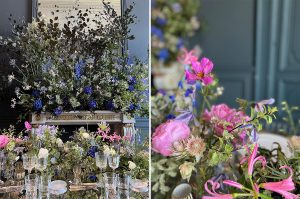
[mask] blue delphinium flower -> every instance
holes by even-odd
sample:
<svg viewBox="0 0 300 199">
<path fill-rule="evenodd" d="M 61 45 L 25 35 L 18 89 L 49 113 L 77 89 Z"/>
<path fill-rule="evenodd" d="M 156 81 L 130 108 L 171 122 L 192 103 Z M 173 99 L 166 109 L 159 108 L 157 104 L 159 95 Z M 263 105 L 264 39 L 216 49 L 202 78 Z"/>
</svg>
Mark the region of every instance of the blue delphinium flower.
<svg viewBox="0 0 300 199">
<path fill-rule="evenodd" d="M 134 86 L 133 85 L 129 85 L 128 89 L 130 92 L 134 91 Z"/>
<path fill-rule="evenodd" d="M 81 61 L 76 63 L 75 66 L 75 75 L 77 79 L 80 79 L 82 74 L 82 70 L 85 64 L 83 60 L 81 60 Z"/>
<path fill-rule="evenodd" d="M 193 89 L 192 88 L 188 88 L 185 92 L 185 97 L 187 97 L 191 94 L 193 93 Z"/>
<path fill-rule="evenodd" d="M 90 86 L 88 86 L 84 88 L 84 92 L 89 95 L 91 95 L 93 91 L 92 87 Z"/>
<path fill-rule="evenodd" d="M 89 107 L 93 109 L 97 107 L 97 102 L 95 100 L 91 100 L 90 102 L 89 100 Z"/>
<path fill-rule="evenodd" d="M 112 110 L 110 111 L 114 110 L 114 105 L 112 101 L 107 101 L 106 103 L 105 101 L 105 106 L 107 110 Z"/>
<path fill-rule="evenodd" d="M 91 146 L 88 151 L 87 154 L 89 156 L 93 158 L 95 158 L 95 153 L 97 152 L 98 148 L 97 146 Z"/>
<path fill-rule="evenodd" d="M 131 103 L 128 109 L 131 111 L 135 109 L 135 105 Z"/>
<path fill-rule="evenodd" d="M 133 64 L 133 60 L 132 57 L 128 57 L 126 61 L 126 64 L 130 66 L 131 65 Z"/>
<path fill-rule="evenodd" d="M 170 95 L 169 98 L 173 104 L 175 101 L 175 95 Z"/>
<path fill-rule="evenodd" d="M 157 26 L 151 26 L 151 34 L 156 36 L 161 40 L 165 39 L 164 38 L 164 37 L 163 33 L 161 29 L 156 27 Z"/>
<path fill-rule="evenodd" d="M 59 107 L 55 109 L 54 112 L 55 115 L 58 116 L 61 114 L 62 114 L 63 111 L 61 107 Z"/>
<path fill-rule="evenodd" d="M 170 120 L 175 118 L 175 115 L 173 114 L 168 114 L 166 117 L 167 120 Z"/>
<path fill-rule="evenodd" d="M 34 109 L 37 111 L 41 110 L 43 106 L 42 102 L 43 101 L 39 98 L 35 100 L 34 103 Z"/>
<path fill-rule="evenodd" d="M 35 97 L 39 97 L 40 95 L 40 91 L 38 90 L 33 90 L 32 92 L 32 96 Z"/>
<path fill-rule="evenodd" d="M 160 50 L 158 56 L 159 60 L 164 61 L 166 61 L 169 57 L 169 52 L 167 48 L 164 48 Z"/>
<path fill-rule="evenodd" d="M 96 181 L 97 179 L 98 178 L 94 175 L 90 175 L 89 178 L 91 181 Z"/>
<path fill-rule="evenodd" d="M 137 83 L 137 82 L 136 78 L 131 76 L 129 80 L 129 84 L 134 85 Z"/>
<path fill-rule="evenodd" d="M 178 88 L 183 89 L 183 83 L 181 79 L 178 83 Z"/>
<path fill-rule="evenodd" d="M 179 49 L 182 48 L 184 44 L 183 39 L 181 38 L 179 38 L 176 46 L 178 50 Z"/>
<path fill-rule="evenodd" d="M 156 20 L 157 24 L 161 26 L 163 26 L 167 24 L 167 20 L 164 18 L 158 17 Z"/>
</svg>

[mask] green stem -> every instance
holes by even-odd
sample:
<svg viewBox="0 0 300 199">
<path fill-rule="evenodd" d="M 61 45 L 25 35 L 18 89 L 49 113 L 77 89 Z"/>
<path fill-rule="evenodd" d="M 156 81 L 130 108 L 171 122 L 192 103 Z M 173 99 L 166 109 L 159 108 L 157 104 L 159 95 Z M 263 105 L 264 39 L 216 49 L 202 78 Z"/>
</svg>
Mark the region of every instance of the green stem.
<svg viewBox="0 0 300 199">
<path fill-rule="evenodd" d="M 263 199 L 273 199 L 273 198 L 268 196 L 261 193 L 259 193 L 259 197 L 261 197 Z"/>
<path fill-rule="evenodd" d="M 232 196 L 233 194 L 233 198 L 235 198 L 247 196 L 252 196 L 252 194 L 250 193 L 233 193 Z"/>
</svg>

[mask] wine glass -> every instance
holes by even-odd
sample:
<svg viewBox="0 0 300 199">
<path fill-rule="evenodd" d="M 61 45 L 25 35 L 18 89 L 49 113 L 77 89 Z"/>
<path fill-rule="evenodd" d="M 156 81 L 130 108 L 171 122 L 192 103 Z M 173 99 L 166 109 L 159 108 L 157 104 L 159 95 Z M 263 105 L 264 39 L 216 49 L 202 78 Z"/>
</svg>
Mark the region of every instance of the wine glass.
<svg viewBox="0 0 300 199">
<path fill-rule="evenodd" d="M 42 157 L 44 158 L 37 158 L 36 167 L 36 169 L 40 171 L 41 172 L 42 172 L 47 168 L 48 158 L 46 157 Z"/>
<path fill-rule="evenodd" d="M 28 174 L 30 174 L 33 168 L 35 168 L 37 160 L 37 157 L 35 155 L 25 154 L 22 156 L 23 162 L 23 166 L 25 170 L 28 170 Z"/>
<path fill-rule="evenodd" d="M 99 179 L 99 184 L 100 186 L 103 185 L 102 175 L 103 169 L 105 169 L 107 166 L 108 158 L 106 154 L 98 152 L 96 152 L 95 155 L 96 162 L 96 166 L 99 168 L 101 173 L 100 172 Z"/>
<path fill-rule="evenodd" d="M 120 155 L 116 154 L 117 155 L 111 155 L 108 157 L 110 169 L 111 168 L 112 168 L 114 172 L 116 168 L 117 169 L 119 166 L 120 159 Z"/>
</svg>

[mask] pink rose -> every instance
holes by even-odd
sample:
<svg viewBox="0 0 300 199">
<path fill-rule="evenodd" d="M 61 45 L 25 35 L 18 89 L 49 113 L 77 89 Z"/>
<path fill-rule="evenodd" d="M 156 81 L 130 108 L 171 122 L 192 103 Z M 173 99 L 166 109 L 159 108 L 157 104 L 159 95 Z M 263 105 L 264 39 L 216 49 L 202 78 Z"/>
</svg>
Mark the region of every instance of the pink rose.
<svg viewBox="0 0 300 199">
<path fill-rule="evenodd" d="M 9 137 L 5 135 L 0 135 L 0 148 L 5 148 L 5 147 L 9 142 Z"/>
<path fill-rule="evenodd" d="M 31 130 L 32 128 L 31 124 L 27 121 L 26 120 L 25 125 L 26 130 Z"/>
<path fill-rule="evenodd" d="M 250 118 L 242 112 L 235 109 L 232 109 L 225 104 L 220 104 L 218 105 L 214 105 L 211 107 L 211 111 L 206 110 L 203 115 L 204 120 L 211 123 L 216 131 L 217 135 L 222 136 L 224 130 L 230 131 L 231 130 L 238 125 L 244 122 L 244 121 L 248 121 Z"/>
<path fill-rule="evenodd" d="M 162 124 L 157 127 L 152 137 L 152 150 L 156 152 L 160 153 L 165 156 L 169 156 L 172 155 L 172 150 L 171 148 L 174 142 L 184 139 L 188 138 L 190 134 L 190 130 L 189 126 L 185 123 L 181 121 L 170 120 L 165 123 Z"/>
</svg>

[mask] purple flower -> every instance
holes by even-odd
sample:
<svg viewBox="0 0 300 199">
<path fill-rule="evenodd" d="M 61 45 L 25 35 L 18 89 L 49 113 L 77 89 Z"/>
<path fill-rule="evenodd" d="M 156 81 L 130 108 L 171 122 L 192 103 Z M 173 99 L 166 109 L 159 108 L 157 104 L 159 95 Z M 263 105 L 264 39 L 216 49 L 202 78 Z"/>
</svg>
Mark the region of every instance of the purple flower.
<svg viewBox="0 0 300 199">
<path fill-rule="evenodd" d="M 134 86 L 133 85 L 129 85 L 128 89 L 130 92 L 134 91 Z"/>
<path fill-rule="evenodd" d="M 114 110 L 114 105 L 112 101 L 107 101 L 105 104 L 105 106 L 107 110 L 112 110 L 110 111 Z"/>
<path fill-rule="evenodd" d="M 135 105 L 131 103 L 128 109 L 131 111 L 135 109 Z"/>
<path fill-rule="evenodd" d="M 82 60 L 81 61 L 76 63 L 75 66 L 75 75 L 77 79 L 80 79 L 82 74 L 82 70 L 85 64 Z"/>
<path fill-rule="evenodd" d="M 90 86 L 88 86 L 84 88 L 84 92 L 89 95 L 91 95 L 93 91 L 92 87 Z"/>
<path fill-rule="evenodd" d="M 163 89 L 159 89 L 158 92 L 159 93 L 163 95 L 164 97 L 166 95 L 166 91 Z"/>
<path fill-rule="evenodd" d="M 96 181 L 97 177 L 94 175 L 90 175 L 89 178 L 91 181 Z"/>
<path fill-rule="evenodd" d="M 166 61 L 169 57 L 169 53 L 168 49 L 164 48 L 160 50 L 158 56 L 159 60 L 164 61 Z"/>
<path fill-rule="evenodd" d="M 88 151 L 87 154 L 89 156 L 93 158 L 95 158 L 95 153 L 97 152 L 98 148 L 97 146 L 91 146 Z"/>
<path fill-rule="evenodd" d="M 181 38 L 179 38 L 176 46 L 178 48 L 176 49 L 181 49 L 184 45 L 183 39 Z"/>
<path fill-rule="evenodd" d="M 37 111 L 41 110 L 43 106 L 42 102 L 43 101 L 39 98 L 35 100 L 34 103 L 34 109 Z"/>
<path fill-rule="evenodd" d="M 163 26 L 167 24 L 167 20 L 163 18 L 159 17 L 156 19 L 157 24 L 161 26 Z"/>
<path fill-rule="evenodd" d="M 188 88 L 185 93 L 185 97 L 187 97 L 191 94 L 193 93 L 193 89 L 192 88 Z"/>
<path fill-rule="evenodd" d="M 63 113 L 61 112 L 63 111 L 61 107 L 59 107 L 55 109 L 54 112 L 55 115 L 58 116 Z"/>
<path fill-rule="evenodd" d="M 131 76 L 129 80 L 129 84 L 131 85 L 135 85 L 137 82 L 136 78 Z"/>
<path fill-rule="evenodd" d="M 161 40 L 165 39 L 164 38 L 164 36 L 162 30 L 158 28 L 155 26 L 151 26 L 151 34 L 156 36 Z"/>
<path fill-rule="evenodd" d="M 32 96 L 35 97 L 39 97 L 40 95 L 40 91 L 38 90 L 33 90 L 32 92 Z"/>
<path fill-rule="evenodd" d="M 170 97 L 169 95 L 169 98 L 173 104 L 175 101 L 175 95 L 171 95 Z"/>
<path fill-rule="evenodd" d="M 95 100 L 90 100 L 92 101 L 89 101 L 88 105 L 89 103 L 89 107 L 93 109 L 97 107 L 97 104 Z"/>
<path fill-rule="evenodd" d="M 167 120 L 170 120 L 176 118 L 174 114 L 168 114 L 166 117 Z"/>
</svg>

